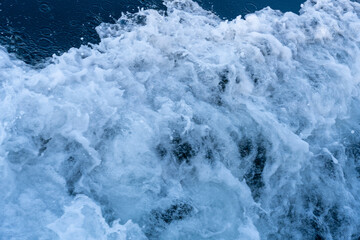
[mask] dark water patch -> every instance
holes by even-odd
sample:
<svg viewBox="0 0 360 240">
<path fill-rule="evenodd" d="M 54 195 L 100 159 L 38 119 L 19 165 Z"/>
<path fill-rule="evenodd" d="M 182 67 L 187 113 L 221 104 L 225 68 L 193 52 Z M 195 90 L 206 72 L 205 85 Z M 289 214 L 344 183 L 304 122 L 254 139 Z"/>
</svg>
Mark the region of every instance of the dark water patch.
<svg viewBox="0 0 360 240">
<path fill-rule="evenodd" d="M 192 165 L 195 157 L 199 157 L 205 159 L 211 165 L 215 162 L 222 159 L 222 155 L 221 142 L 218 138 L 211 133 L 201 136 L 199 132 L 195 131 L 189 133 L 185 135 L 181 135 L 178 133 L 173 133 L 170 141 L 166 138 L 156 145 L 154 149 L 159 159 L 164 160 L 169 160 L 179 165 L 183 164 Z"/>
<path fill-rule="evenodd" d="M 170 207 L 163 211 L 153 211 L 153 214 L 155 218 L 168 224 L 172 223 L 174 221 L 178 221 L 183 219 L 187 216 L 193 211 L 193 207 L 189 204 L 180 202 L 181 203 L 174 204 L 170 206 Z"/>
<path fill-rule="evenodd" d="M 266 162 L 267 158 L 266 153 L 267 155 L 265 146 L 261 143 L 254 145 L 251 144 L 247 141 L 245 141 L 245 145 L 238 145 L 242 147 L 240 149 L 239 147 L 240 155 L 242 152 L 244 156 L 249 153 L 247 152 L 255 151 L 254 156 L 251 166 L 244 176 L 245 180 L 251 191 L 254 199 L 257 200 L 261 197 L 260 196 L 262 189 L 265 185 L 263 180 L 262 175 Z"/>
<path fill-rule="evenodd" d="M 142 1 L 138 0 L 130 1 L 110 1 L 86 0 L 42 1 L 33 0 L 23 1 L 18 1 L 4 0 L 0 6 L 0 44 L 5 46 L 18 57 L 28 63 L 33 64 L 40 62 L 45 58 L 52 56 L 52 54 L 60 54 L 72 47 L 78 47 L 82 44 L 99 42 L 99 38 L 95 30 L 96 26 L 103 22 L 111 22 L 120 17 L 122 12 L 137 12 L 139 7 L 150 8 L 150 7 L 163 8 L 161 1 Z"/>
<path fill-rule="evenodd" d="M 162 144 L 160 144 L 156 146 L 156 152 L 160 157 L 162 159 L 166 156 L 168 151 L 167 150 Z"/>
<path fill-rule="evenodd" d="M 314 240 L 324 240 L 326 239 L 321 236 L 322 235 L 317 234 L 316 233 Z"/>
<path fill-rule="evenodd" d="M 42 137 L 40 137 L 39 140 L 40 144 L 39 149 L 38 156 L 40 156 L 45 152 L 47 148 L 47 144 L 49 143 L 52 138 L 45 139 Z"/>
<path fill-rule="evenodd" d="M 220 78 L 219 85 L 219 89 L 221 92 L 225 92 L 226 88 L 226 87 L 229 82 L 228 76 L 229 72 L 228 70 L 224 70 L 219 76 Z"/>
<path fill-rule="evenodd" d="M 303 204 L 297 205 L 305 207 L 302 209 L 298 209 L 299 212 L 292 216 L 293 219 L 301 219 L 301 225 L 298 226 L 301 231 L 306 238 L 307 239 L 350 239 L 350 232 L 352 231 L 349 227 L 354 219 L 353 216 L 347 214 L 348 212 L 348 208 L 340 205 L 343 199 L 339 199 L 338 202 L 331 200 L 334 197 L 329 194 L 323 195 L 322 191 L 324 191 L 325 186 L 314 186 L 306 189 L 306 190 L 302 196 Z"/>
<path fill-rule="evenodd" d="M 146 225 L 145 233 L 149 239 L 158 239 L 159 235 L 167 228 L 167 226 L 176 221 L 180 221 L 190 216 L 193 211 L 194 211 L 194 207 L 188 203 L 183 201 L 179 201 L 174 203 L 168 207 L 164 209 L 155 209 L 151 211 L 147 222 L 151 223 L 147 226 Z"/>
<path fill-rule="evenodd" d="M 247 138 L 244 138 L 240 140 L 238 144 L 238 149 L 241 157 L 244 158 L 248 157 L 251 153 L 253 150 L 253 144 L 251 139 Z"/>
<path fill-rule="evenodd" d="M 193 147 L 190 143 L 187 142 L 182 140 L 180 137 L 177 137 L 172 140 L 173 145 L 173 150 L 172 152 L 176 159 L 179 164 L 185 162 L 189 164 L 190 163 L 190 159 L 196 155 L 196 153 Z"/>
</svg>

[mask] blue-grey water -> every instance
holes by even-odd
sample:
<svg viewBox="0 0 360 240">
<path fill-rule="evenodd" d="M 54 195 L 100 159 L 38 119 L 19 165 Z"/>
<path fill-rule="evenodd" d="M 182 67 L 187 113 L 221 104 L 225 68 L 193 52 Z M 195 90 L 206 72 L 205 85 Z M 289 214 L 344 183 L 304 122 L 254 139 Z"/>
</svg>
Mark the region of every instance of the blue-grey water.
<svg viewBox="0 0 360 240">
<path fill-rule="evenodd" d="M 191 0 L 141 1 L 3 1 L 1 2 L 0 77 L 0 239 L 9 240 L 147 240 L 189 239 L 200 240 L 275 240 L 279 239 L 316 240 L 360 240 L 360 3 L 348 0 L 309 0 L 302 4 L 270 2 L 271 8 L 265 8 L 267 2 L 195 2 Z"/>
</svg>

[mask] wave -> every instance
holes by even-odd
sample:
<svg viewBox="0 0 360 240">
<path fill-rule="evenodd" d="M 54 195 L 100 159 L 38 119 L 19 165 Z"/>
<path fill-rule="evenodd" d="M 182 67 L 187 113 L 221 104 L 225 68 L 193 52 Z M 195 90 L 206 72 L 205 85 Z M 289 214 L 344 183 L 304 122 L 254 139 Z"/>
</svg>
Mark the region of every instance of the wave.
<svg viewBox="0 0 360 240">
<path fill-rule="evenodd" d="M 31 67 L 0 49 L 0 199 L 0 235 L 2 239 L 354 239 L 360 238 L 360 112 L 358 107 L 360 102 L 360 4 L 345 0 L 309 0 L 303 4 L 299 15 L 289 12 L 283 13 L 269 8 L 229 21 L 223 21 L 190 0 L 165 1 L 167 11 L 141 10 L 137 13 L 124 15 L 114 24 L 103 23 L 96 28 L 102 42 L 72 49 L 60 56 L 55 56 L 41 68 Z"/>
</svg>

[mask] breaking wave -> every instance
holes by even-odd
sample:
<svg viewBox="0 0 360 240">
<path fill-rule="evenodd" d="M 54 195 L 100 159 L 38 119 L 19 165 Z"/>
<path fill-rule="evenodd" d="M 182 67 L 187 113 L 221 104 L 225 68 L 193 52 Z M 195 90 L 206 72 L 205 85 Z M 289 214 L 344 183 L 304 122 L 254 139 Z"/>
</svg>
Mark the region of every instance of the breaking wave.
<svg viewBox="0 0 360 240">
<path fill-rule="evenodd" d="M 300 15 L 275 11 L 269 8 L 225 22 L 190 0 L 166 1 L 167 11 L 142 10 L 135 14 L 124 15 L 114 24 L 103 23 L 97 28 L 101 43 L 72 49 L 60 56 L 55 56 L 42 67 L 30 67 L 0 48 L 0 209 L 0 239 L 249 239 L 359 239 L 360 232 L 360 3 L 343 0 L 308 0 L 302 7 Z"/>
</svg>

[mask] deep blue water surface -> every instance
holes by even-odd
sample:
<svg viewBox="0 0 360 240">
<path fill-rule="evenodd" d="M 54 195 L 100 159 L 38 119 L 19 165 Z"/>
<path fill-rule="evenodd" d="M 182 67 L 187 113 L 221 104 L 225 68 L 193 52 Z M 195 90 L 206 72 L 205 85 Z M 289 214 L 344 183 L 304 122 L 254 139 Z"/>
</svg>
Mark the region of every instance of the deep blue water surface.
<svg viewBox="0 0 360 240">
<path fill-rule="evenodd" d="M 89 42 L 94 43 L 98 42 L 99 38 L 94 28 L 102 22 L 112 22 L 120 17 L 122 12 L 137 12 L 139 8 L 144 8 L 165 9 L 162 0 L 108 0 L 104 1 L 98 0 L 25 0 L 20 1 L 8 0 L 1 0 L 0 5 L 0 45 L 5 45 L 10 52 L 14 52 L 20 58 L 29 63 L 37 63 L 43 59 L 50 56 L 55 53 L 58 54 L 68 50 L 71 47 L 78 47 Z M 244 15 L 261 9 L 267 6 L 284 11 L 298 11 L 303 0 L 285 1 L 275 0 L 214 0 L 210 1 L 206 0 L 198 0 L 199 4 L 206 9 L 214 12 L 221 18 L 232 19 L 239 15 Z"/>
</svg>

